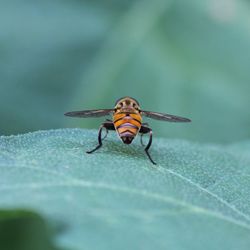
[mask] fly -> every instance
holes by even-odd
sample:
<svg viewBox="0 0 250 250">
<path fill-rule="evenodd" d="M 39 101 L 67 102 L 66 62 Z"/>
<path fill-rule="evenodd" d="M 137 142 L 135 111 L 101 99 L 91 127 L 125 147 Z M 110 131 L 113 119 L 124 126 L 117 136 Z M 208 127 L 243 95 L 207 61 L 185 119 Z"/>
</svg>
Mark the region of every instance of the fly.
<svg viewBox="0 0 250 250">
<path fill-rule="evenodd" d="M 139 134 L 141 135 L 141 143 L 144 147 L 142 140 L 142 136 L 145 134 L 149 134 L 149 141 L 144 149 L 150 161 L 154 164 L 156 164 L 151 157 L 148 151 L 152 143 L 152 137 L 153 135 L 152 130 L 147 123 L 142 123 L 142 116 L 158 120 L 170 122 L 191 122 L 191 120 L 187 118 L 177 116 L 163 113 L 147 111 L 141 110 L 140 106 L 137 100 L 133 98 L 129 97 L 124 97 L 117 100 L 113 109 L 100 109 L 94 110 L 74 111 L 65 113 L 66 116 L 85 118 L 92 117 L 100 117 L 110 115 L 112 116 L 112 120 L 107 119 L 106 121 L 102 123 L 99 129 L 98 136 L 98 145 L 93 149 L 86 152 L 90 154 L 94 152 L 102 146 L 102 142 L 106 137 L 109 130 L 115 130 L 122 141 L 126 144 L 131 144 L 135 137 Z M 102 138 L 102 131 L 105 127 L 106 131 L 106 135 Z"/>
</svg>

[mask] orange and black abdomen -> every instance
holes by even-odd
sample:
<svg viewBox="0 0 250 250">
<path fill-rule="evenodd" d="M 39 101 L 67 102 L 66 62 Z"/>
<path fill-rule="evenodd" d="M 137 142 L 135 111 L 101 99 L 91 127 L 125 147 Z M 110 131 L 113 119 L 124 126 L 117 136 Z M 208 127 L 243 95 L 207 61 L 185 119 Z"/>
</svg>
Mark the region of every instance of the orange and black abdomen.
<svg viewBox="0 0 250 250">
<path fill-rule="evenodd" d="M 141 125 L 142 119 L 140 114 L 130 113 L 115 113 L 113 117 L 113 120 L 115 128 L 119 136 L 123 141 L 124 143 L 129 144 L 131 143 L 134 138 L 138 133 L 141 127 Z"/>
</svg>

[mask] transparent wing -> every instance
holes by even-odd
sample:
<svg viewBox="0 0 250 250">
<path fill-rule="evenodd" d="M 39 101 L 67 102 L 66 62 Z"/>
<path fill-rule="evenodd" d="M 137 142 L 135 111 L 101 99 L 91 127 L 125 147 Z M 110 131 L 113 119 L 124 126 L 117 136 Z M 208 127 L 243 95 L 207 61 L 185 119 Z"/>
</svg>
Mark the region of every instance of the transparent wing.
<svg viewBox="0 0 250 250">
<path fill-rule="evenodd" d="M 65 116 L 76 117 L 86 118 L 91 117 L 100 117 L 105 116 L 110 114 L 115 110 L 113 109 L 100 109 L 96 110 L 90 110 L 76 111 L 68 112 L 64 114 Z"/>
<path fill-rule="evenodd" d="M 141 111 L 141 114 L 145 116 L 153 119 L 165 121 L 172 122 L 191 122 L 191 120 L 187 118 L 176 116 L 168 114 L 155 112 L 147 111 Z"/>
</svg>

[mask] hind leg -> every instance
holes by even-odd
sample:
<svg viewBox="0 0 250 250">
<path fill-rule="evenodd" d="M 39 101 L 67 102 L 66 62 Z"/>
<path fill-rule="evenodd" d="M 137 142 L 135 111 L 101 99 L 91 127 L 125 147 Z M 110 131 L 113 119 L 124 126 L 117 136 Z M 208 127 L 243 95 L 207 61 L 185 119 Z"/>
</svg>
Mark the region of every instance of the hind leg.
<svg viewBox="0 0 250 250">
<path fill-rule="evenodd" d="M 148 151 L 152 143 L 152 138 L 153 132 L 152 134 L 152 129 L 146 126 L 142 125 L 140 130 L 139 133 L 141 133 L 141 142 L 143 146 L 142 140 L 142 136 L 145 134 L 149 133 L 149 140 L 147 145 L 144 150 L 145 150 L 145 152 L 147 155 L 150 161 L 155 165 L 156 165 L 156 164 L 151 157 Z"/>
<path fill-rule="evenodd" d="M 115 130 L 115 128 L 113 122 L 109 121 L 105 122 L 100 126 L 98 134 L 98 145 L 92 150 L 86 152 L 86 153 L 90 154 L 94 152 L 100 148 L 101 148 L 103 144 L 102 143 L 102 142 L 106 137 L 108 133 L 108 130 Z M 107 132 L 106 131 L 106 135 L 102 138 L 102 132 L 103 128 L 105 128 Z"/>
</svg>

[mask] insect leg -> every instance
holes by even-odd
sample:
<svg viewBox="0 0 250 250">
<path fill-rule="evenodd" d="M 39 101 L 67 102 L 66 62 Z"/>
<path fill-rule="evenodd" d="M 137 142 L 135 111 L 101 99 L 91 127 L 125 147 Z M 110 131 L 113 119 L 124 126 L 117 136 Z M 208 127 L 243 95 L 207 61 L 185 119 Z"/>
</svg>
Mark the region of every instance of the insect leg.
<svg viewBox="0 0 250 250">
<path fill-rule="evenodd" d="M 152 134 L 153 136 L 152 129 L 150 128 L 145 126 L 141 126 L 141 128 L 139 132 L 142 134 L 146 134 L 149 133 L 149 141 L 147 145 L 144 150 L 145 150 L 146 153 L 150 161 L 155 165 L 156 165 L 156 164 L 151 157 L 148 151 L 152 143 Z"/>
<path fill-rule="evenodd" d="M 102 146 L 102 142 L 106 137 L 108 133 L 108 130 L 115 130 L 114 126 L 112 122 L 106 122 L 102 124 L 99 129 L 98 136 L 98 142 L 99 144 L 92 150 L 85 152 L 89 154 L 92 153 L 97 150 Z M 107 132 L 106 131 L 106 135 L 102 138 L 102 129 L 105 128 Z"/>
<path fill-rule="evenodd" d="M 109 129 L 110 130 L 115 130 L 114 124 L 113 124 L 112 120 L 108 119 L 107 118 L 105 123 L 103 123 L 103 124 L 106 130 L 106 134 L 105 135 L 102 139 L 102 141 L 107 137 Z"/>
<path fill-rule="evenodd" d="M 100 143 L 96 146 L 97 147 L 92 150 L 85 152 L 89 154 L 92 153 L 98 149 L 102 146 L 102 129 L 104 128 L 104 124 L 102 124 L 99 129 L 98 136 L 98 143 Z"/>
<path fill-rule="evenodd" d="M 107 120 L 107 121 L 103 123 L 104 127 L 108 130 L 115 130 L 115 128 L 113 122 L 111 120 Z"/>
<path fill-rule="evenodd" d="M 105 126 L 104 129 L 105 127 L 105 132 L 106 132 L 104 136 L 103 138 L 102 136 L 102 141 L 105 140 L 108 134 L 108 130 Z"/>
<path fill-rule="evenodd" d="M 145 134 L 141 133 L 140 141 L 142 146 L 146 146 L 145 145 L 143 142 L 143 135 Z"/>
<path fill-rule="evenodd" d="M 148 151 L 152 143 L 152 136 L 153 134 L 151 129 L 149 133 L 150 133 L 150 138 L 148 144 L 145 149 L 145 151 L 148 157 L 153 164 L 156 165 L 156 162 L 154 162 L 150 155 Z"/>
<path fill-rule="evenodd" d="M 142 146 L 146 146 L 145 145 L 143 142 L 143 137 L 144 133 L 141 133 L 140 141 Z M 147 123 L 142 123 L 142 127 L 143 126 L 148 128 L 149 124 Z M 145 129 L 144 128 L 144 130 L 145 130 Z M 140 132 L 141 132 L 141 131 L 140 130 Z"/>
</svg>

